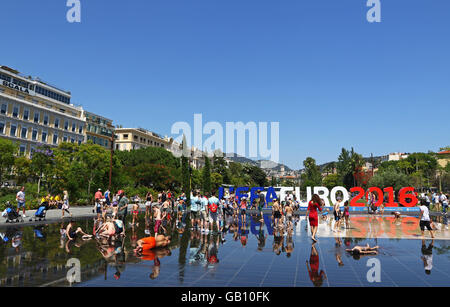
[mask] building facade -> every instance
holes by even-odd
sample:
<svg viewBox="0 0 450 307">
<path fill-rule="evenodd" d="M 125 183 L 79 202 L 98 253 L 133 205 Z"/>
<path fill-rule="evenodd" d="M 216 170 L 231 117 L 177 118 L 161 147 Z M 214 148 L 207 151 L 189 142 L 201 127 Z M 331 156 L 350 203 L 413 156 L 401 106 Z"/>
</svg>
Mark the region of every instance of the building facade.
<svg viewBox="0 0 450 307">
<path fill-rule="evenodd" d="M 5 66 L 0 66 L 0 137 L 12 140 L 19 146 L 20 154 L 30 156 L 35 149 L 41 145 L 58 146 L 61 142 L 84 143 L 86 123 L 83 117 L 83 108 L 71 105 L 71 93 L 57 88 L 44 82 L 38 78 L 26 77 L 15 70 Z"/>
<path fill-rule="evenodd" d="M 116 128 L 114 133 L 118 136 L 115 141 L 115 150 L 126 151 L 137 150 L 137 149 L 149 147 L 160 147 L 169 150 L 172 144 L 173 139 L 165 137 L 164 138 L 155 133 L 142 128 Z"/>
<path fill-rule="evenodd" d="M 113 135 L 115 129 L 113 125 L 113 120 L 106 118 L 96 114 L 90 112 L 84 111 L 84 118 L 86 122 L 86 140 L 91 141 L 95 144 L 97 144 L 108 149 L 112 148 L 111 147 L 111 143 Z"/>
<path fill-rule="evenodd" d="M 437 154 L 437 161 L 440 166 L 445 168 L 450 161 L 450 150 L 444 150 L 446 151 L 442 151 L 438 153 Z"/>
</svg>

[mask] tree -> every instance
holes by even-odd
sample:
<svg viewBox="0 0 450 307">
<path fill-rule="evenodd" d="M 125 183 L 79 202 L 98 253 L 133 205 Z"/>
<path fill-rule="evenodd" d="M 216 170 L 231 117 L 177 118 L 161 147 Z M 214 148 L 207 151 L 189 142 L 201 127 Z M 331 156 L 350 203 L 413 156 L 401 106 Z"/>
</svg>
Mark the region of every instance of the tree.
<svg viewBox="0 0 450 307">
<path fill-rule="evenodd" d="M 229 169 L 228 171 L 227 163 L 224 158 L 222 153 L 220 152 L 219 151 L 218 155 L 214 154 L 213 161 L 212 172 L 220 174 L 223 178 L 223 183 L 228 184 L 231 182 L 231 175 Z"/>
<path fill-rule="evenodd" d="M 38 184 L 38 188 L 37 192 L 39 195 L 40 191 L 41 181 L 49 178 L 51 172 L 54 167 L 54 153 L 52 149 L 48 145 L 44 145 L 37 148 L 33 153 L 30 166 L 30 173 L 32 177 L 37 178 Z"/>
<path fill-rule="evenodd" d="M 182 148 L 183 156 L 182 154 L 181 161 L 181 167 L 182 181 L 181 179 L 182 191 L 185 193 L 187 200 L 188 205 L 190 203 L 191 183 L 192 173 L 193 171 L 188 159 L 188 152 L 187 147 L 186 138 L 183 134 Z"/>
<path fill-rule="evenodd" d="M 245 165 L 244 170 L 250 178 L 252 182 L 249 182 L 249 185 L 253 186 L 264 187 L 268 185 L 266 173 L 260 168 L 258 166 L 250 165 Z"/>
<path fill-rule="evenodd" d="M 222 184 L 223 184 L 223 178 L 221 174 L 215 172 L 211 174 L 211 179 L 212 191 L 217 191 Z"/>
<path fill-rule="evenodd" d="M 88 183 L 87 184 L 87 193 L 90 198 L 91 188 L 94 183 L 101 184 L 100 179 L 104 177 L 104 175 L 108 173 L 109 169 L 109 162 L 110 158 L 108 152 L 101 146 L 89 143 L 81 144 L 78 151 L 76 153 L 74 159 L 78 165 L 79 176 L 83 179 L 84 184 Z"/>
<path fill-rule="evenodd" d="M 323 178 L 322 185 L 326 187 L 330 190 L 335 187 L 337 186 L 341 186 L 342 184 L 340 176 L 337 174 L 331 174 Z"/>
<path fill-rule="evenodd" d="M 17 185 L 22 185 L 27 182 L 27 181 L 30 176 L 30 170 L 31 160 L 25 157 L 21 156 L 20 157 L 16 157 L 14 163 L 14 171 Z"/>
<path fill-rule="evenodd" d="M 386 170 L 388 171 L 378 172 L 373 176 L 369 182 L 368 187 L 377 187 L 383 189 L 389 187 L 393 187 L 397 193 L 401 188 L 410 186 L 412 180 L 406 174 L 393 170 Z"/>
<path fill-rule="evenodd" d="M 211 169 L 210 162 L 209 158 L 205 155 L 204 157 L 205 161 L 205 165 L 203 169 L 202 170 L 203 181 L 203 185 L 202 189 L 203 193 L 210 193 L 211 191 Z"/>
<path fill-rule="evenodd" d="M 16 154 L 18 149 L 17 147 L 12 141 L 0 138 L 0 185 L 6 176 L 11 170 L 11 169 L 14 165 L 15 159 L 14 155 Z"/>
<path fill-rule="evenodd" d="M 302 185 L 302 189 L 306 189 L 306 187 L 311 186 L 321 186 L 322 182 L 322 177 L 319 166 L 316 165 L 316 160 L 311 157 L 307 157 L 303 162 L 303 163 L 305 170 L 303 174 L 301 176 Z"/>
</svg>

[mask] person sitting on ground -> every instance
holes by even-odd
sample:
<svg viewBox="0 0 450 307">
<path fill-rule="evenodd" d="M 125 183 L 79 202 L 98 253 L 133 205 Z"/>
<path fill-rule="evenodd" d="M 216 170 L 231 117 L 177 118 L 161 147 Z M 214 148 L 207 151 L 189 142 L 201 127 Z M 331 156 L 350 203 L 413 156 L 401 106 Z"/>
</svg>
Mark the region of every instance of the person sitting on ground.
<svg viewBox="0 0 450 307">
<path fill-rule="evenodd" d="M 78 234 L 81 233 L 83 239 L 89 239 L 93 236 L 86 233 L 79 227 L 75 230 L 76 224 L 77 223 L 73 220 L 71 220 L 68 225 L 65 232 L 69 240 L 76 240 Z"/>
<path fill-rule="evenodd" d="M 379 246 L 371 247 L 370 247 L 368 243 L 365 247 L 361 246 L 356 246 L 351 249 L 346 249 L 346 251 L 351 253 L 355 255 L 368 254 L 378 254 L 378 250 Z"/>
<path fill-rule="evenodd" d="M 148 250 L 154 249 L 156 247 L 167 247 L 170 242 L 170 236 L 161 235 L 157 235 L 159 236 L 153 237 L 152 236 L 141 239 L 137 241 L 137 248 L 133 251 L 137 254 L 142 254 L 143 251 Z"/>
<path fill-rule="evenodd" d="M 114 224 L 111 220 L 110 217 L 107 217 L 106 222 L 98 229 L 97 233 L 100 237 L 104 237 L 108 238 L 111 237 L 116 234 L 116 228 Z"/>
</svg>

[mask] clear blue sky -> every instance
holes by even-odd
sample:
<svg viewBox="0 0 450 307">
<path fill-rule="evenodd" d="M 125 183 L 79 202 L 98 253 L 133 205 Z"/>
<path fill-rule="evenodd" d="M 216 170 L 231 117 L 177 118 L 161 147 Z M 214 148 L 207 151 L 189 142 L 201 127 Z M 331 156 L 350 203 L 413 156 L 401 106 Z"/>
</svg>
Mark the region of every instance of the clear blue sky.
<svg viewBox="0 0 450 307">
<path fill-rule="evenodd" d="M 73 102 L 127 127 L 143 127 L 167 136 L 175 121 L 193 122 L 193 113 L 203 113 L 204 121 L 280 121 L 280 161 L 298 170 L 307 156 L 312 156 L 320 163 L 336 160 L 342 147 L 352 148 L 365 156 L 384 154 L 395 151 L 407 152 L 437 150 L 442 146 L 450 145 L 450 0 L 382 0 L 382 22 L 370 24 L 366 19 L 366 0 L 134 0 L 130 1 L 82 0 L 82 24 L 71 24 L 66 22 L 66 0 L 16 0 L 0 2 L 2 37 L 0 64 L 15 68 L 28 75 L 36 76 L 73 92 Z"/>
</svg>

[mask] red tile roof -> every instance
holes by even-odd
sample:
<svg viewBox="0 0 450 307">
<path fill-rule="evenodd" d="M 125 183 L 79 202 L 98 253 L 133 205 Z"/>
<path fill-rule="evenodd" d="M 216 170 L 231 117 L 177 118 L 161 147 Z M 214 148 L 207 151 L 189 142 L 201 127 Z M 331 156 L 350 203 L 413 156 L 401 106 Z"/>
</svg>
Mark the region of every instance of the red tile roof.
<svg viewBox="0 0 450 307">
<path fill-rule="evenodd" d="M 440 154 L 450 154 L 450 150 L 446 150 L 448 151 L 444 151 L 437 153 Z"/>
</svg>

